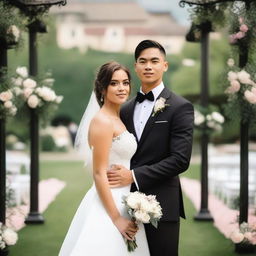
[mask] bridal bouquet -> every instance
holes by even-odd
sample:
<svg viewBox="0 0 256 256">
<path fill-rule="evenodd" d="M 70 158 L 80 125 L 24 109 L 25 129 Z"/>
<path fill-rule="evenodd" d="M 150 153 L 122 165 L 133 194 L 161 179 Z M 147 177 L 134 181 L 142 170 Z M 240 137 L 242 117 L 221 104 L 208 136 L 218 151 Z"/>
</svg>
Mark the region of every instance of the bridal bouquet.
<svg viewBox="0 0 256 256">
<path fill-rule="evenodd" d="M 0 222 L 0 252 L 6 250 L 6 247 L 12 245 L 16 244 L 18 237 L 17 233 L 11 229 L 9 228 L 8 228 Z"/>
<path fill-rule="evenodd" d="M 132 192 L 128 195 L 123 197 L 123 202 L 125 205 L 127 209 L 127 211 L 130 217 L 137 223 L 151 223 L 156 229 L 158 226 L 158 222 L 162 216 L 162 209 L 159 203 L 156 199 L 156 196 L 152 195 L 146 195 L 143 193 L 136 191 L 137 192 Z M 132 241 L 127 240 L 127 247 L 129 252 L 133 251 L 137 248 L 136 239 Z"/>
</svg>

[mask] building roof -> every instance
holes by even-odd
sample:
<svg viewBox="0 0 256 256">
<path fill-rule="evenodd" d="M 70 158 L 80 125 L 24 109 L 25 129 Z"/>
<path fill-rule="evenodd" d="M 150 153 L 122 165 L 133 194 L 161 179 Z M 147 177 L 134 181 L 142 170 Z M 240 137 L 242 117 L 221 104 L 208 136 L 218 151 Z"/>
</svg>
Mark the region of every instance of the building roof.
<svg viewBox="0 0 256 256">
<path fill-rule="evenodd" d="M 67 6 L 62 7 L 54 6 L 51 10 L 52 13 L 83 13 L 85 16 L 85 20 L 92 22 L 99 21 L 97 22 L 114 21 L 142 21 L 148 19 L 148 14 L 141 6 L 134 2 L 123 2 L 119 3 L 115 2 L 102 3 L 98 2 L 94 3 L 90 2 L 86 3 L 72 3 L 68 2 Z"/>
<path fill-rule="evenodd" d="M 93 2 L 80 3 L 76 2 L 70 3 L 70 0 L 67 5 L 63 7 L 54 6 L 51 10 L 52 13 L 67 15 L 76 15 L 86 26 L 85 30 L 86 34 L 95 35 L 99 35 L 103 34 L 107 24 L 114 24 L 121 25 L 124 29 L 126 35 L 164 35 L 185 36 L 187 28 L 178 24 L 169 12 L 153 13 L 148 12 L 135 2 L 119 2 L 121 3 L 113 2 L 99 2 L 91 3 Z"/>
</svg>

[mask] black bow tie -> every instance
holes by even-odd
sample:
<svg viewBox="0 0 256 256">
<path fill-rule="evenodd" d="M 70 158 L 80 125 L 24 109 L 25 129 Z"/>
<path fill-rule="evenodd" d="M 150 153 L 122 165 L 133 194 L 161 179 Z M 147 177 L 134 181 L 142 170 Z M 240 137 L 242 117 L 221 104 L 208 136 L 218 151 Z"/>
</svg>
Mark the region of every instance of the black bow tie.
<svg viewBox="0 0 256 256">
<path fill-rule="evenodd" d="M 141 103 L 146 99 L 150 101 L 154 101 L 154 96 L 151 90 L 150 92 L 146 94 L 140 93 L 142 92 L 137 92 L 136 101 L 139 101 L 137 102 Z"/>
</svg>

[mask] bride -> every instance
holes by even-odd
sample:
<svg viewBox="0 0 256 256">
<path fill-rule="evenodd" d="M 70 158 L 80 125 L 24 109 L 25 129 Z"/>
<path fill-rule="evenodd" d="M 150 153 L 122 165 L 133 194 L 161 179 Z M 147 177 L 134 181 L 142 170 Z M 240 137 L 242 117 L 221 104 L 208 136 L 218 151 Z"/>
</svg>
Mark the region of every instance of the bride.
<svg viewBox="0 0 256 256">
<path fill-rule="evenodd" d="M 90 151 L 92 154 L 92 166 L 94 183 L 83 199 L 73 219 L 58 256 L 123 256 L 127 255 L 142 256 L 150 256 L 145 233 L 144 226 L 141 224 L 137 227 L 135 223 L 130 220 L 122 200 L 123 195 L 129 194 L 130 190 L 130 186 L 119 188 L 111 188 L 109 187 L 106 171 L 114 164 L 121 164 L 129 169 L 130 165 L 130 160 L 136 150 L 137 146 L 136 141 L 133 135 L 127 131 L 119 116 L 120 107 L 127 99 L 130 93 L 130 73 L 125 67 L 116 62 L 110 62 L 101 66 L 96 78 L 94 87 L 94 91 L 81 122 L 77 137 L 77 143 L 78 148 L 85 152 L 87 157 Z M 138 248 L 133 252 L 128 252 L 125 239 L 132 240 L 136 237 Z M 98 105 L 94 106 L 97 98 Z"/>
</svg>

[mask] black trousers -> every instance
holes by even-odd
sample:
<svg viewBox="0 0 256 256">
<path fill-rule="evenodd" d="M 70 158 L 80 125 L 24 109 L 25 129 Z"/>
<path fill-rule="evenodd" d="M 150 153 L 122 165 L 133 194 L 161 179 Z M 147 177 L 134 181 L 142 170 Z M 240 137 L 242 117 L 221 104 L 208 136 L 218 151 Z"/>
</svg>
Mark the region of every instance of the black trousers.
<svg viewBox="0 0 256 256">
<path fill-rule="evenodd" d="M 146 234 L 149 246 L 150 254 L 150 256 L 178 256 L 179 234 L 180 226 L 180 222 L 160 222 L 158 223 L 158 227 L 157 229 L 153 226 L 150 224 L 146 224 L 145 227 Z"/>
</svg>

